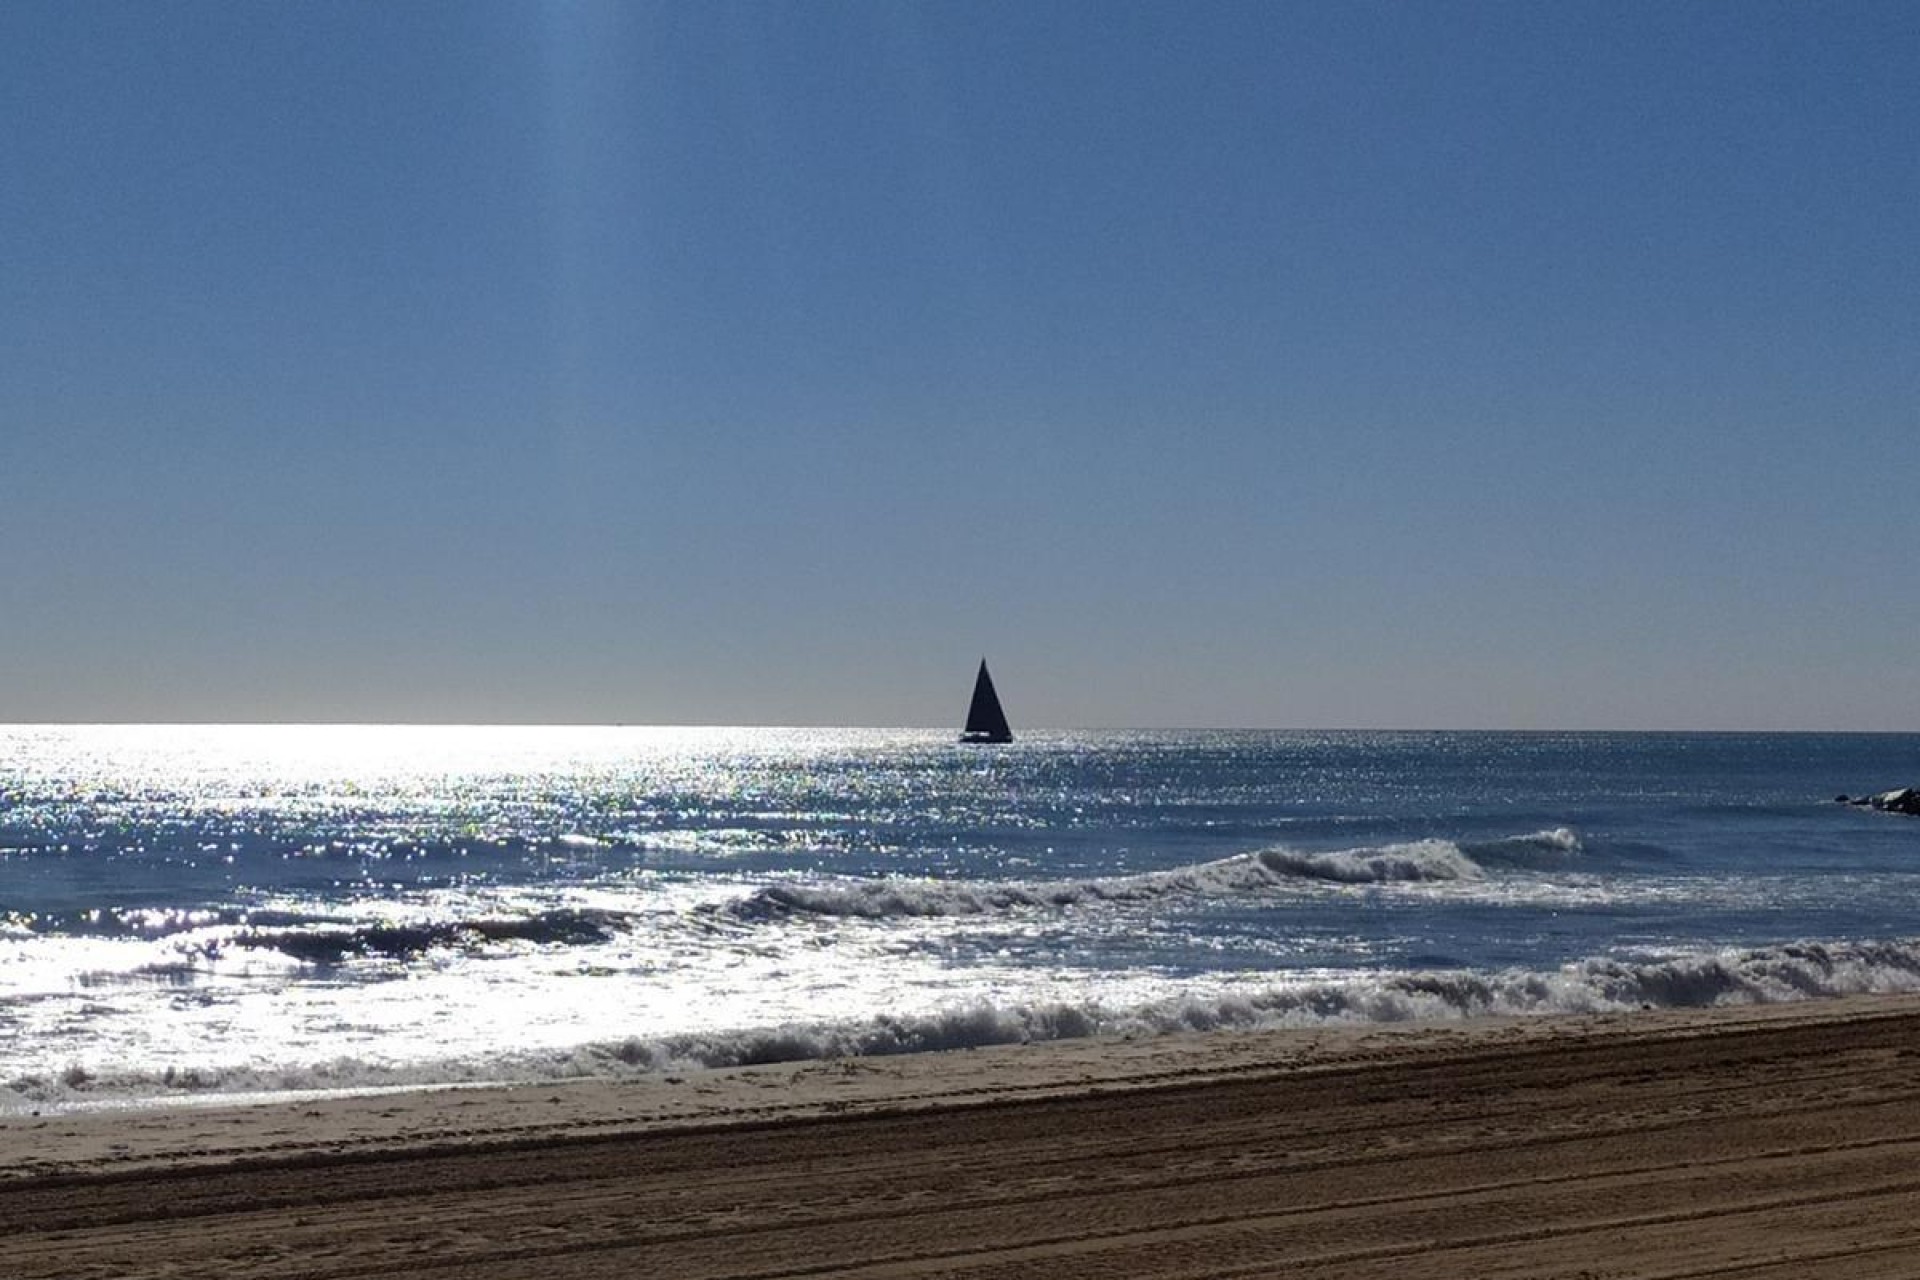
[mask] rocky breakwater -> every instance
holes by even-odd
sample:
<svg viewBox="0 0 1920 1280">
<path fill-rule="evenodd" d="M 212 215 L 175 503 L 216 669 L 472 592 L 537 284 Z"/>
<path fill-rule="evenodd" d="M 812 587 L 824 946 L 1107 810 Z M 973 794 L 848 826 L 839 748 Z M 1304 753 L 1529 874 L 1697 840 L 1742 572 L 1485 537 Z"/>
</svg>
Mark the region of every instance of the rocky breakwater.
<svg viewBox="0 0 1920 1280">
<path fill-rule="evenodd" d="M 1835 798 L 1840 803 L 1915 816 L 1920 816 L 1920 788 L 1908 787 L 1877 794 L 1851 797 L 1843 793 Z"/>
</svg>

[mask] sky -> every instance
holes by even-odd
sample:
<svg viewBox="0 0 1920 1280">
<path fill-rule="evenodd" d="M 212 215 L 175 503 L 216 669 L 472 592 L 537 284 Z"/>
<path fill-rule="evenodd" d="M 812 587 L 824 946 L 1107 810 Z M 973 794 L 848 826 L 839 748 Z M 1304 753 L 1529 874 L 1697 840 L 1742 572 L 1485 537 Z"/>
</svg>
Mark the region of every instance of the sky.
<svg viewBox="0 0 1920 1280">
<path fill-rule="evenodd" d="M 946 725 L 963 717 L 976 661 L 987 656 L 1016 731 L 1032 725 L 1920 730 L 1920 10 L 1909 3 L 708 3 L 218 3 L 10 0 L 0 7 L 0 721 L 360 721 Z"/>
</svg>

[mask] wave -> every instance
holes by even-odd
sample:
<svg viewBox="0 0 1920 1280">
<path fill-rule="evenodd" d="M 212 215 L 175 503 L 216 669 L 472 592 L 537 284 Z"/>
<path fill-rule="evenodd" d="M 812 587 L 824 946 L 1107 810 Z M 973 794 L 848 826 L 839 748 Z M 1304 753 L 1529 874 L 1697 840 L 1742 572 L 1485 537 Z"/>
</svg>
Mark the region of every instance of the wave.
<svg viewBox="0 0 1920 1280">
<path fill-rule="evenodd" d="M 1480 879 L 1486 864 L 1514 867 L 1563 862 L 1582 850 L 1579 835 L 1565 827 L 1469 845 L 1432 839 L 1330 852 L 1307 852 L 1279 846 L 1185 867 L 1130 876 L 1053 882 L 976 882 L 905 879 L 815 883 L 779 883 L 713 909 L 743 920 L 764 920 L 808 916 L 876 919 L 997 914 L 1025 908 L 1070 906 L 1090 902 L 1135 902 L 1182 894 L 1218 896 L 1261 891 L 1297 878 L 1352 885 Z"/>
<path fill-rule="evenodd" d="M 1766 1004 L 1854 995 L 1920 992 L 1920 939 L 1887 942 L 1797 943 L 1768 948 L 1703 952 L 1641 962 L 1597 957 L 1548 971 L 1406 971 L 1299 983 L 1277 983 L 1251 992 L 1213 993 L 1115 1009 L 1096 1003 L 995 1006 L 979 1002 L 917 1017 L 883 1016 L 864 1021 L 588 1046 L 583 1052 L 623 1064 L 651 1068 L 735 1066 L 811 1058 L 877 1055 L 1105 1035 L 1153 1035 L 1200 1031 L 1419 1021 L 1457 1021 L 1475 1017 L 1599 1013 Z"/>
<path fill-rule="evenodd" d="M 1027 908 L 1061 908 L 1089 902 L 1140 902 L 1176 895 L 1224 896 L 1262 891 L 1295 879 L 1353 885 L 1479 879 L 1487 867 L 1522 868 L 1561 864 L 1583 849 L 1578 834 L 1564 827 L 1477 843 L 1430 839 L 1328 852 L 1309 852 L 1278 846 L 1162 871 L 1081 880 L 988 882 L 899 879 L 780 882 L 702 911 L 752 921 L 808 916 L 880 919 L 995 914 Z M 477 942 L 594 943 L 609 940 L 619 928 L 619 913 L 559 910 L 532 915 L 414 923 L 356 922 L 335 915 L 255 906 L 95 907 L 0 916 L 0 936 L 18 939 L 63 936 L 157 940 L 174 939 L 185 952 L 238 947 L 273 950 L 314 963 L 338 962 L 358 955 L 409 956 L 439 947 L 468 947 Z M 582 848 L 591 838 L 567 835 L 556 843 Z"/>
<path fill-rule="evenodd" d="M 1142 1036 L 1184 1032 L 1465 1019 L 1493 1015 L 1551 1015 L 1765 1004 L 1854 995 L 1920 992 L 1920 938 L 1881 942 L 1804 942 L 1759 949 L 1705 951 L 1643 961 L 1599 956 L 1547 971 L 1399 971 L 1302 982 L 1277 982 L 1255 990 L 1215 991 L 1128 1007 L 1089 1003 L 965 1004 L 926 1013 L 703 1033 L 625 1037 L 551 1051 L 508 1051 L 492 1058 L 432 1061 L 398 1065 L 344 1058 L 324 1063 L 278 1067 L 169 1067 L 159 1071 L 89 1069 L 75 1064 L 55 1073 L 15 1077 L 4 1086 L 17 1102 L 38 1104 L 177 1094 L 371 1090 L 380 1088 L 632 1076 L 668 1071 L 945 1050 L 1110 1035 Z"/>
<path fill-rule="evenodd" d="M 156 943 L 166 950 L 167 959 L 142 964 L 132 976 L 165 972 L 239 951 L 267 951 L 304 964 L 337 964 L 358 958 L 406 958 L 441 949 L 472 951 L 503 944 L 588 945 L 610 941 L 630 925 L 631 915 L 615 910 L 566 908 L 523 914 L 488 915 L 412 921 L 365 921 L 291 910 L 225 907 L 221 908 L 146 908 L 104 909 L 41 915 L 14 925 L 3 936 L 19 942 L 45 937 L 83 937 Z M 97 982 L 111 981 L 116 974 L 103 972 L 86 975 Z"/>
<path fill-rule="evenodd" d="M 1480 842 L 1469 842 L 1460 847 L 1479 864 L 1518 867 L 1548 867 L 1564 865 L 1584 851 L 1584 843 L 1576 831 L 1565 826 L 1516 836 Z"/>
<path fill-rule="evenodd" d="M 39 936 L 71 936 L 104 938 L 157 939 L 204 930 L 211 927 L 234 926 L 248 922 L 257 915 L 239 907 L 104 907 L 21 914 L 12 918 L 10 936 L 29 938 Z"/>
<path fill-rule="evenodd" d="M 1441 840 L 1422 841 L 1326 853 L 1302 853 L 1282 848 L 1261 851 L 1256 856 L 1263 866 L 1279 874 L 1350 884 L 1377 884 L 1399 882 L 1479 879 L 1483 868 L 1458 844 Z"/>
<path fill-rule="evenodd" d="M 600 910 L 563 909 L 522 916 L 408 923 L 344 923 L 320 922 L 277 928 L 250 927 L 206 944 L 216 949 L 224 945 L 273 951 L 304 963 L 320 965 L 338 964 L 356 958 L 405 958 L 440 949 L 474 951 L 490 945 L 525 943 L 537 946 L 586 945 L 613 940 L 627 918 L 622 913 Z"/>
</svg>

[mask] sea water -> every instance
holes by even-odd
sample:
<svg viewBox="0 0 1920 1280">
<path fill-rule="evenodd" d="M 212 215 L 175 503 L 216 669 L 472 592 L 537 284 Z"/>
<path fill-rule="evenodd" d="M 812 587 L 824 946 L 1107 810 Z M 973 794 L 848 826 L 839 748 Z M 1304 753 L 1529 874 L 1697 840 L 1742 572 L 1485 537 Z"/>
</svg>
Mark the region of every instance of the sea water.
<svg viewBox="0 0 1920 1280">
<path fill-rule="evenodd" d="M 312 726 L 27 726 L 0 729 L 0 1108 L 269 1091 L 561 1078 L 1110 1034 L 1725 1004 L 1920 989 L 1920 820 L 1833 804 L 1834 795 L 1920 782 L 1920 736 L 1295 732 L 1029 732 L 1009 747 L 960 746 L 950 731 L 872 730 Z"/>
</svg>

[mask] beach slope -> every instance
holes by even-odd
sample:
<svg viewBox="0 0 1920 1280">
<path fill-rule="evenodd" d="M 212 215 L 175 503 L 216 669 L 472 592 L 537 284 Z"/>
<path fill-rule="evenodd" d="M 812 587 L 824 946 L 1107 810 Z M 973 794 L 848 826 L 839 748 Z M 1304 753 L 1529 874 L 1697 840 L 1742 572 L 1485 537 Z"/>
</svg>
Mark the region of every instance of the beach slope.
<svg viewBox="0 0 1920 1280">
<path fill-rule="evenodd" d="M 1920 1275 L 1920 999 L 1887 997 L 1702 1012 L 1082 1042 L 707 1072 L 651 1080 L 0 1117 L 0 1273 L 10 1277 L 676 1277 L 1187 1277 L 1293 1275 L 1320 1277 L 1884 1277 Z"/>
</svg>

